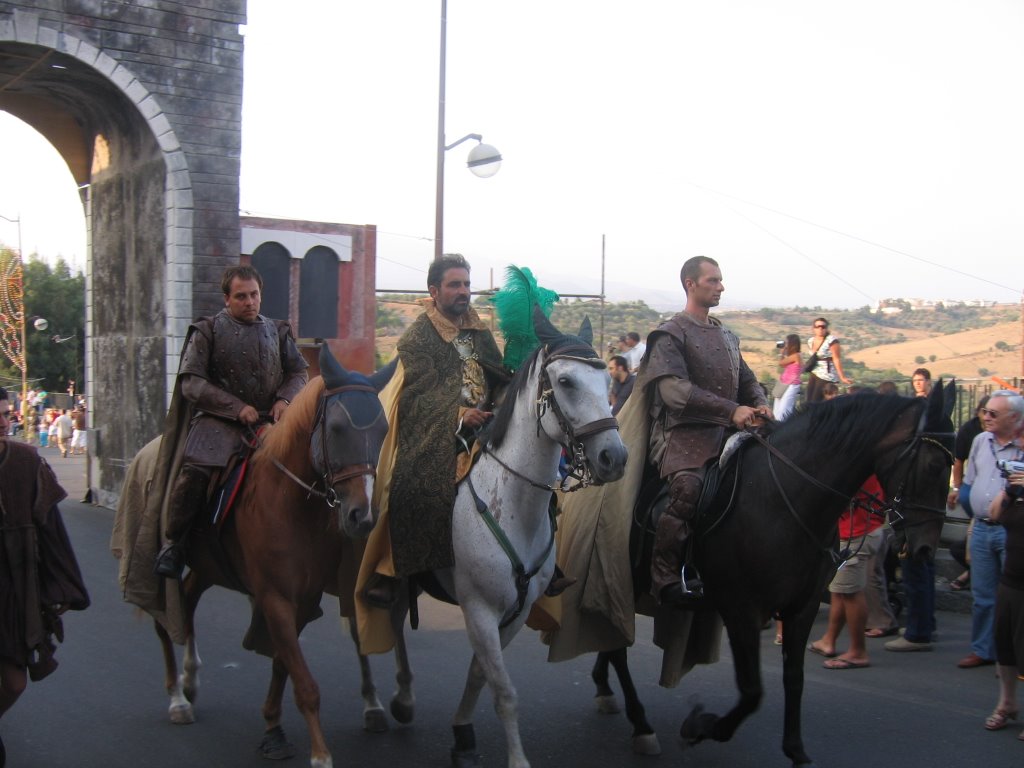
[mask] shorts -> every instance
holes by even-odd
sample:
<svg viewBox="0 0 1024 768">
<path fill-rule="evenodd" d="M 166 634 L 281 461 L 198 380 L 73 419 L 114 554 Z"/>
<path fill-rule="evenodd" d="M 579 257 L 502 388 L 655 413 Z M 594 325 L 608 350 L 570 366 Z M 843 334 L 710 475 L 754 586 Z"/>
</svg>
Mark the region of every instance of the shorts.
<svg viewBox="0 0 1024 768">
<path fill-rule="evenodd" d="M 71 446 L 72 449 L 80 448 L 84 449 L 87 447 L 86 438 L 86 430 L 74 430 L 72 437 Z"/>
<path fill-rule="evenodd" d="M 851 555 L 837 572 L 829 586 L 829 592 L 839 594 L 854 594 L 865 590 L 867 585 L 868 573 L 867 567 L 870 559 L 878 550 L 883 530 L 879 528 L 869 533 L 866 537 L 840 541 L 840 551 L 847 549 L 851 550 Z"/>
</svg>

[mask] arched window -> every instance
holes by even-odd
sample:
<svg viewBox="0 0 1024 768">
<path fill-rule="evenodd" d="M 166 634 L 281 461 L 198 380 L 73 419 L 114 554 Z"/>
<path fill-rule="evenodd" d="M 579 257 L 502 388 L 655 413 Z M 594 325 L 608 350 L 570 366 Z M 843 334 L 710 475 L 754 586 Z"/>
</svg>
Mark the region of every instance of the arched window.
<svg viewBox="0 0 1024 768">
<path fill-rule="evenodd" d="M 289 320 L 290 288 L 290 253 L 278 242 L 267 242 L 258 246 L 252 253 L 252 264 L 259 272 L 263 279 L 261 314 L 267 317 L 283 320 Z"/>
<path fill-rule="evenodd" d="M 335 251 L 323 246 L 315 246 L 307 252 L 301 263 L 299 326 L 299 338 L 334 338 L 338 336 L 338 299 L 339 265 L 338 257 Z"/>
</svg>

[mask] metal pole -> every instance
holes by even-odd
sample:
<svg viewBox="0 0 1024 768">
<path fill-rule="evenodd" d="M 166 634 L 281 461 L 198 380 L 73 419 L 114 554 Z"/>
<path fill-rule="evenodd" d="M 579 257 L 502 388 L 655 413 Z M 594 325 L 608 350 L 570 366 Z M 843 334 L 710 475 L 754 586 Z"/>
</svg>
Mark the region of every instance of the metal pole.
<svg viewBox="0 0 1024 768">
<path fill-rule="evenodd" d="M 606 349 L 605 344 L 605 248 L 605 235 L 602 233 L 601 266 L 600 310 L 600 343 L 599 349 L 603 355 Z"/>
<path fill-rule="evenodd" d="M 446 51 L 446 18 L 447 0 L 441 0 L 441 15 L 439 81 L 437 149 L 435 230 L 434 247 L 434 258 L 438 259 L 442 255 L 443 249 L 444 189 L 445 131 Z"/>
</svg>

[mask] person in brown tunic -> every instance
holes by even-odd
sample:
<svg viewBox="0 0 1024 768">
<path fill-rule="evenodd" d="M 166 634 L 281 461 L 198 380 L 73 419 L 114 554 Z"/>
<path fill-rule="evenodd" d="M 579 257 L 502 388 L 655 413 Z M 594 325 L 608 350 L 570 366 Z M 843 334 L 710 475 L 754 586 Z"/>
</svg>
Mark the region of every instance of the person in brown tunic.
<svg viewBox="0 0 1024 768">
<path fill-rule="evenodd" d="M 246 430 L 265 420 L 277 422 L 293 398 L 307 384 L 306 364 L 296 345 L 287 322 L 269 319 L 260 314 L 262 279 L 255 267 L 244 265 L 227 268 L 222 278 L 225 308 L 212 318 L 200 318 L 190 327 L 181 360 L 171 409 L 183 409 L 188 418 L 182 467 L 171 488 L 164 534 L 165 540 L 154 569 L 159 576 L 180 579 L 184 566 L 184 541 L 196 513 L 203 508 L 221 473 L 242 450 Z M 173 443 L 181 438 L 180 434 L 164 435 Z M 175 426 L 179 420 L 169 417 L 169 422 Z"/>
<path fill-rule="evenodd" d="M 56 669 L 54 637 L 61 643 L 64 639 L 61 615 L 69 609 L 82 611 L 89 606 L 90 600 L 57 505 L 66 495 L 49 466 L 38 454 L 35 448 L 23 443 L 8 440 L 10 405 L 7 391 L 0 386 L 0 515 L 2 519 L 0 550 L 0 718 L 12 707 L 26 687 L 26 671 L 33 681 L 41 680 Z M 0 766 L 5 759 L 0 741 Z"/>
<path fill-rule="evenodd" d="M 708 312 L 717 305 L 724 290 L 721 271 L 716 261 L 703 255 L 686 260 L 679 275 L 686 295 L 686 305 L 682 311 L 650 333 L 636 387 L 649 390 L 651 425 L 648 457 L 670 486 L 670 503 L 657 525 L 652 562 L 652 594 L 663 604 L 684 604 L 702 595 L 702 585 L 695 575 L 684 576 L 684 544 L 690 530 L 703 481 L 705 461 L 720 454 L 728 429 L 743 429 L 771 416 L 764 391 L 740 353 L 738 338 Z"/>
</svg>

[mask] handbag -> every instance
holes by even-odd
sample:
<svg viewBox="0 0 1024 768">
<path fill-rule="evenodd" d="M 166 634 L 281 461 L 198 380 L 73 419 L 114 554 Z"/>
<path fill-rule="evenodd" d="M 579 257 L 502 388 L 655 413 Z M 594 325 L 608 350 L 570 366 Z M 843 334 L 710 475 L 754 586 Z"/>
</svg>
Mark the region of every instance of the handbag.
<svg viewBox="0 0 1024 768">
<path fill-rule="evenodd" d="M 784 396 L 790 385 L 780 381 L 776 383 L 772 392 L 772 397 L 777 400 Z"/>
<path fill-rule="evenodd" d="M 803 373 L 812 373 L 820 361 L 821 357 L 820 359 L 817 353 L 812 353 L 808 359 L 805 363 L 802 369 Z"/>
</svg>

